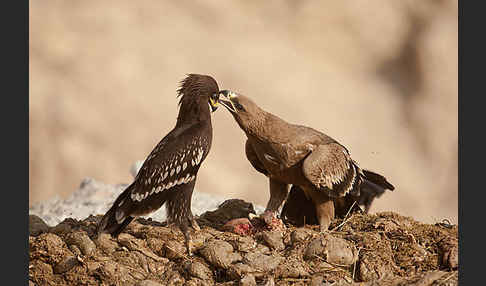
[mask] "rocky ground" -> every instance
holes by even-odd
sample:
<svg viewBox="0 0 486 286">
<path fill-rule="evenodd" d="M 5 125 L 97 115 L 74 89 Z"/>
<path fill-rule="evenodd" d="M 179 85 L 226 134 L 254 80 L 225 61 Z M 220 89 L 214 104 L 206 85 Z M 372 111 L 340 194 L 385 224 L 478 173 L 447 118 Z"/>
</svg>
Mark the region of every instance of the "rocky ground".
<svg viewBox="0 0 486 286">
<path fill-rule="evenodd" d="M 197 219 L 202 229 L 193 234 L 193 256 L 188 256 L 185 248 L 183 235 L 176 227 L 151 219 L 140 218 L 132 222 L 116 240 L 105 234 L 96 236 L 95 228 L 102 215 L 90 216 L 82 220 L 67 218 L 57 225 L 49 226 L 39 216 L 31 214 L 29 218 L 29 273 L 30 285 L 267 285 L 458 285 L 458 226 L 447 223 L 425 224 L 392 212 L 369 214 L 355 213 L 343 219 L 335 219 L 327 233 L 319 233 L 317 226 L 296 227 L 288 225 L 281 229 L 269 230 L 258 226 L 258 218 L 251 219 L 252 231 L 236 233 L 226 223 L 238 218 L 248 218 L 248 213 L 255 213 L 253 205 L 241 200 L 227 200 L 215 210 L 202 213 Z"/>
</svg>

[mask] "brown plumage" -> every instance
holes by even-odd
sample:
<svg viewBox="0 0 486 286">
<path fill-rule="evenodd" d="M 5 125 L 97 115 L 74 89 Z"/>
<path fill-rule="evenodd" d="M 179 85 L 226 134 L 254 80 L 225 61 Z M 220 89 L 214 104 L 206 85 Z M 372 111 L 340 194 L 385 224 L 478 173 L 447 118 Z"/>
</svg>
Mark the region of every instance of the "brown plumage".
<svg viewBox="0 0 486 286">
<path fill-rule="evenodd" d="M 351 157 L 347 149 L 334 139 L 312 128 L 288 123 L 282 119 L 260 108 L 248 97 L 229 91 L 221 91 L 220 102 L 229 110 L 240 127 L 245 133 L 247 137 L 245 152 L 248 159 L 254 168 L 268 177 L 270 185 L 270 199 L 267 204 L 265 219 L 270 214 L 274 216 L 286 198 L 288 193 L 289 185 L 294 185 L 296 190 L 301 190 L 307 199 L 312 201 L 315 207 L 315 213 L 322 231 L 327 230 L 329 225 L 335 214 L 335 206 L 340 214 L 343 209 L 351 207 L 350 201 L 360 203 L 360 194 L 363 186 L 367 186 L 372 192 L 373 199 L 381 191 L 387 188 L 393 190 L 394 188 L 380 175 L 370 172 L 370 179 L 366 174 Z M 378 190 L 374 190 L 375 186 L 368 183 L 378 184 Z M 370 197 L 364 192 L 363 199 Z M 388 184 L 380 184 L 382 179 Z"/>
<path fill-rule="evenodd" d="M 394 190 L 394 186 L 392 185 L 382 176 L 369 170 L 363 169 L 365 177 L 362 181 L 360 186 L 359 195 L 355 196 L 349 194 L 343 197 L 338 198 L 334 200 L 335 210 L 336 217 L 344 218 L 349 213 L 361 212 L 368 213 L 372 203 L 375 198 L 379 198 L 386 190 Z M 298 226 L 320 224 L 317 218 L 316 209 L 311 199 L 308 199 L 303 191 L 299 186 L 293 185 L 282 208 L 281 215 L 282 221 Z M 365 210 L 361 209 L 362 206 Z"/>
<path fill-rule="evenodd" d="M 210 150 L 212 141 L 211 108 L 213 112 L 217 107 L 217 100 L 219 89 L 215 79 L 206 75 L 190 74 L 181 82 L 181 86 L 177 93 L 180 98 L 179 104 L 180 108 L 175 127 L 158 143 L 146 159 L 134 180 L 118 197 L 98 225 L 98 232 L 107 232 L 116 237 L 135 217 L 146 215 L 157 210 L 165 203 L 167 210 L 168 221 L 177 225 L 182 231 L 186 239 L 188 250 L 190 254 L 190 243 L 189 224 L 195 229 L 199 229 L 191 210 L 191 199 L 197 176 L 198 171 Z"/>
</svg>

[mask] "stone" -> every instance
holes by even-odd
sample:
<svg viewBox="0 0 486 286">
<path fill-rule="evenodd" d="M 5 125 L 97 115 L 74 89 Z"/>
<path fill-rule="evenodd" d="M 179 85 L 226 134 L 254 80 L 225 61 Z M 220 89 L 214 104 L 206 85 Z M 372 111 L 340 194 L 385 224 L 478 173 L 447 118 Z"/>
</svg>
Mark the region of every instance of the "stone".
<svg viewBox="0 0 486 286">
<path fill-rule="evenodd" d="M 246 254 L 245 253 L 243 261 L 250 266 L 255 269 L 259 271 L 267 273 L 273 271 L 284 259 L 285 258 L 281 256 L 276 254 L 274 255 L 266 255 L 261 253 L 251 252 Z"/>
<path fill-rule="evenodd" d="M 275 250 L 280 251 L 285 249 L 285 246 L 283 242 L 283 235 L 281 231 L 266 231 L 262 232 L 262 237 L 263 239 L 270 248 Z"/>
<path fill-rule="evenodd" d="M 193 277 L 195 277 L 206 281 L 213 280 L 213 277 L 211 269 L 204 263 L 200 261 L 196 260 L 194 260 L 187 265 L 187 270 L 189 274 Z"/>
<path fill-rule="evenodd" d="M 329 235 L 325 235 L 323 236 L 312 240 L 305 250 L 304 257 L 306 260 L 315 258 L 316 256 L 324 258 L 328 263 L 349 266 L 353 264 L 357 259 L 357 251 L 354 245 L 347 241 L 347 240 Z"/>
<path fill-rule="evenodd" d="M 66 242 L 71 245 L 75 245 L 79 248 L 83 255 L 89 256 L 93 253 L 96 248 L 96 245 L 89 237 L 85 232 L 75 232 L 68 234 L 66 238 Z"/>
<path fill-rule="evenodd" d="M 71 257 L 67 257 L 54 266 L 54 270 L 53 268 L 55 274 L 61 274 L 66 272 L 70 270 L 80 263 L 79 262 L 76 258 L 77 257 L 69 256 Z"/>
<path fill-rule="evenodd" d="M 217 267 L 220 267 L 224 269 L 228 269 L 232 263 L 236 261 L 241 260 L 241 256 L 239 254 L 235 253 L 231 244 L 225 241 L 216 239 L 211 239 L 204 248 L 200 251 L 202 255 L 208 262 Z"/>
<path fill-rule="evenodd" d="M 239 285 L 244 286 L 257 286 L 255 276 L 251 274 L 245 274 L 240 280 Z"/>
<path fill-rule="evenodd" d="M 36 215 L 29 215 L 29 235 L 34 236 L 36 236 L 42 233 L 47 232 L 49 231 L 49 227 L 41 218 Z"/>
</svg>

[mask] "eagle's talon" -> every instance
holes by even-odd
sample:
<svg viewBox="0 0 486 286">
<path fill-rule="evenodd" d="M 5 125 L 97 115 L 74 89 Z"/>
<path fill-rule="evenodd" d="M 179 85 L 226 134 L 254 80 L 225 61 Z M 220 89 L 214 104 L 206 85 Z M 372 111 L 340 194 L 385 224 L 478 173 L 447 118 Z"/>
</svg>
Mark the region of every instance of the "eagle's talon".
<svg viewBox="0 0 486 286">
<path fill-rule="evenodd" d="M 329 229 L 328 228 L 324 228 L 320 227 L 319 229 L 319 233 L 322 234 L 326 234 L 330 233 Z"/>
<path fill-rule="evenodd" d="M 191 247 L 192 249 L 193 245 L 192 241 L 188 241 L 186 244 L 188 255 L 190 257 L 194 256 L 193 255 L 192 250 L 191 252 Z"/>
<path fill-rule="evenodd" d="M 249 220 L 252 220 L 256 218 L 259 218 L 259 216 L 253 213 L 249 213 L 248 216 Z"/>
<path fill-rule="evenodd" d="M 285 229 L 285 226 L 283 222 L 279 217 L 278 219 L 276 212 L 267 210 L 263 213 L 259 215 L 257 215 L 250 213 L 248 216 L 250 220 L 257 219 L 263 222 L 264 228 L 272 230 L 280 230 Z"/>
<path fill-rule="evenodd" d="M 187 229 L 183 231 L 183 233 L 185 240 L 186 247 L 189 258 L 190 257 L 192 256 L 192 252 L 191 250 L 193 247 L 193 242 L 191 236 L 191 235 L 188 229 Z"/>
<path fill-rule="evenodd" d="M 261 217 L 265 222 L 267 225 L 271 225 L 272 224 L 274 219 L 278 219 L 276 213 L 272 211 L 265 211 L 261 216 Z"/>
<path fill-rule="evenodd" d="M 191 219 L 190 221 L 192 228 L 196 231 L 202 230 L 201 229 L 196 220 L 195 219 Z"/>
</svg>

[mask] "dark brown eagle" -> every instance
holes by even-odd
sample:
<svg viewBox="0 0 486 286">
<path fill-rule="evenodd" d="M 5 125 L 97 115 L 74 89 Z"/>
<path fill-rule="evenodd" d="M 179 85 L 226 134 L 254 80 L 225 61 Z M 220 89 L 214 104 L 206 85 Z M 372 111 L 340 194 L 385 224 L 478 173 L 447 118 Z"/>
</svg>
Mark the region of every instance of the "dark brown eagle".
<svg viewBox="0 0 486 286">
<path fill-rule="evenodd" d="M 129 223 L 136 217 L 146 215 L 157 210 L 165 203 L 167 211 L 168 222 L 176 224 L 184 234 L 189 254 L 191 241 L 189 230 L 189 225 L 199 231 L 199 227 L 193 216 L 191 209 L 191 199 L 197 176 L 198 170 L 210 151 L 212 140 L 211 111 L 215 111 L 218 105 L 217 101 L 219 89 L 217 82 L 211 77 L 206 75 L 190 74 L 181 82 L 181 86 L 177 91 L 180 98 L 179 104 L 180 108 L 175 127 L 158 143 L 146 159 L 134 180 L 118 197 L 98 225 L 98 233 L 103 232 L 109 233 L 114 237 L 118 236 Z"/>
<path fill-rule="evenodd" d="M 356 202 L 365 205 L 367 211 L 374 197 L 381 195 L 385 189 L 394 190 L 393 186 L 382 176 L 373 172 L 361 169 L 345 147 L 332 138 L 312 128 L 288 123 L 280 118 L 260 108 L 250 98 L 230 91 L 225 90 L 220 92 L 219 100 L 230 112 L 247 137 L 245 148 L 247 158 L 255 169 L 269 178 L 270 188 L 270 196 L 263 218 L 268 222 L 275 216 L 282 204 L 287 198 L 289 185 L 292 184 L 297 196 L 303 193 L 306 200 L 313 202 L 316 217 L 322 231 L 327 230 L 336 213 L 345 213 Z M 287 214 L 297 217 L 307 211 L 305 203 L 300 205 L 293 195 L 291 203 L 286 209 Z"/>
</svg>

